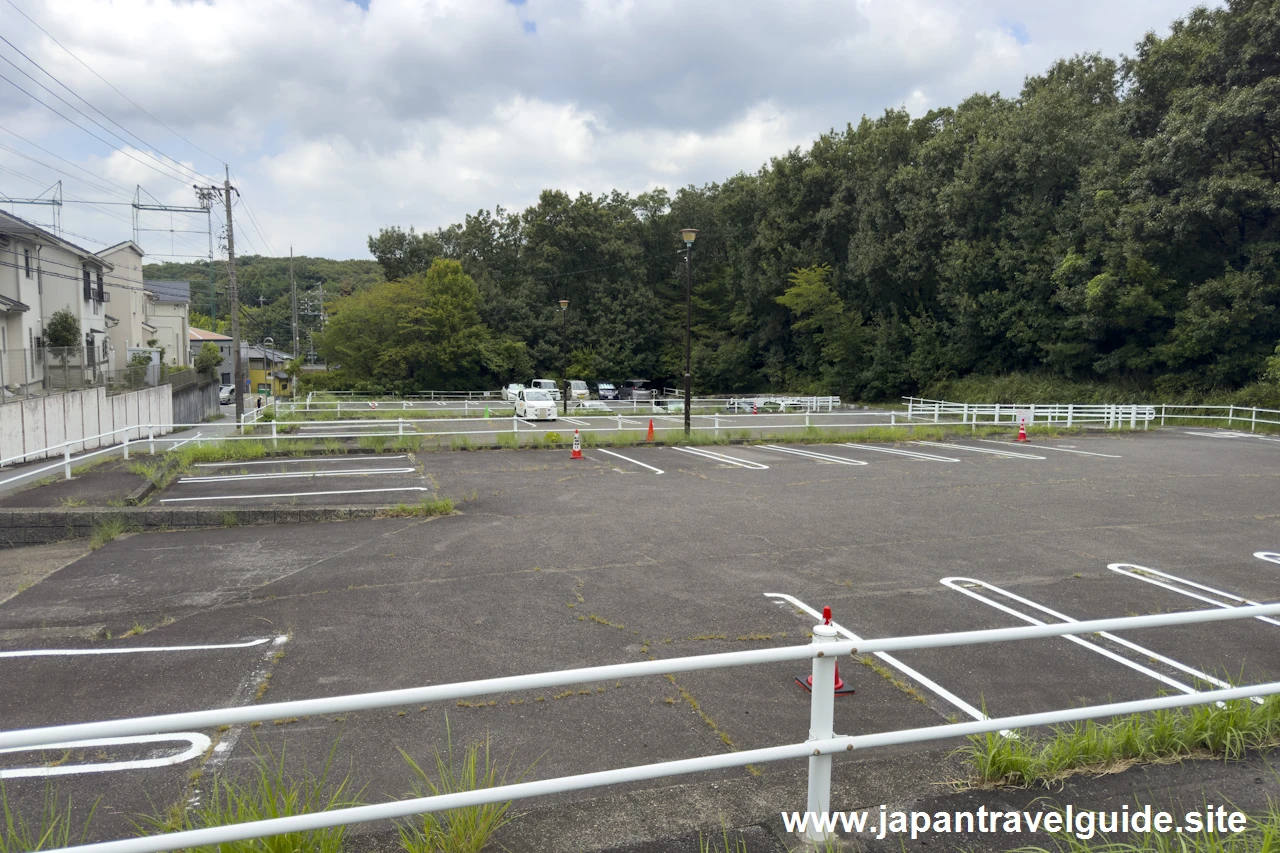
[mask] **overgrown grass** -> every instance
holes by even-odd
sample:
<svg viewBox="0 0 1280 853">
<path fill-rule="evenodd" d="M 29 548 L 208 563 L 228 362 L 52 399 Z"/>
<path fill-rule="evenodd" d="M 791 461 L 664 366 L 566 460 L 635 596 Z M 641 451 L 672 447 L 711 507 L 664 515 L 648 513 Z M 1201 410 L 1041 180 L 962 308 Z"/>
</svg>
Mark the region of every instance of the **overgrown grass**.
<svg viewBox="0 0 1280 853">
<path fill-rule="evenodd" d="M 1124 841 L 1109 841 L 1098 837 L 1084 841 L 1066 833 L 1056 838 L 1053 848 L 1035 847 L 1020 848 L 1012 853 L 1272 853 L 1280 848 L 1280 808 L 1273 800 L 1265 814 L 1251 817 L 1244 830 L 1238 833 L 1218 833 L 1203 831 L 1194 834 L 1186 832 L 1164 833 L 1151 832 L 1131 835 Z"/>
<path fill-rule="evenodd" d="M 706 839 L 699 835 L 699 853 L 749 853 L 746 841 L 739 833 L 735 839 L 731 839 L 729 830 L 722 827 L 722 837 L 718 840 L 714 838 Z"/>
<path fill-rule="evenodd" d="M 134 529 L 132 523 L 120 516 L 112 516 L 96 522 L 93 527 L 89 545 L 91 550 L 98 550 L 121 535 Z"/>
<path fill-rule="evenodd" d="M 368 435 L 359 437 L 357 442 L 358 446 L 362 449 L 371 451 L 377 453 L 381 453 L 387 448 L 391 441 L 391 437 L 384 435 Z"/>
<path fill-rule="evenodd" d="M 396 518 L 403 517 L 431 517 L 451 514 L 454 510 L 454 502 L 446 497 L 437 499 L 424 499 L 416 504 L 400 503 L 393 507 L 380 511 L 379 516 Z"/>
<path fill-rule="evenodd" d="M 297 773 L 286 768 L 284 745 L 277 756 L 269 747 L 255 743 L 252 772 L 243 780 L 223 776 L 215 777 L 208 791 L 195 806 L 170 814 L 145 818 L 140 829 L 158 832 L 190 830 L 307 814 L 360 805 L 360 792 L 352 792 L 349 774 L 338 781 L 330 780 L 337 743 L 331 749 L 321 770 L 317 774 L 304 765 Z M 281 834 L 263 838 L 185 849 L 192 853 L 342 853 L 346 827 L 337 827 Z"/>
<path fill-rule="evenodd" d="M 0 825 L 0 853 L 25 853 L 60 848 L 76 844 L 83 844 L 87 841 L 90 825 L 97 808 L 98 801 L 91 807 L 78 837 L 73 836 L 72 802 L 69 796 L 64 807 L 60 796 L 50 783 L 46 783 L 40 811 L 38 817 L 27 818 L 11 804 L 4 783 L 0 780 L 0 817 L 4 821 Z"/>
<path fill-rule="evenodd" d="M 479 806 L 465 807 L 427 814 L 397 823 L 401 847 L 407 853 L 481 853 L 497 830 L 510 821 L 510 801 Z M 446 716 L 446 749 L 443 753 L 437 748 L 434 753 L 435 779 L 404 750 L 399 751 L 415 775 L 414 796 L 436 796 L 492 788 L 506 784 L 509 767 L 500 767 L 491 754 L 489 737 L 468 745 L 459 756 L 455 756 L 450 727 Z M 515 781 L 520 782 L 531 768 L 519 773 Z"/>
<path fill-rule="evenodd" d="M 1049 786 L 1073 774 L 1105 772 L 1122 769 L 1133 764 L 1158 762 L 1197 757 L 1236 759 L 1249 750 L 1280 745 L 1280 696 L 1269 696 L 1260 704 L 1247 700 L 1159 711 L 1116 718 L 1106 722 L 1088 721 L 1053 727 L 1048 737 L 1007 738 L 996 733 L 972 736 L 968 745 L 958 750 L 970 763 L 971 783 L 976 785 Z"/>
</svg>

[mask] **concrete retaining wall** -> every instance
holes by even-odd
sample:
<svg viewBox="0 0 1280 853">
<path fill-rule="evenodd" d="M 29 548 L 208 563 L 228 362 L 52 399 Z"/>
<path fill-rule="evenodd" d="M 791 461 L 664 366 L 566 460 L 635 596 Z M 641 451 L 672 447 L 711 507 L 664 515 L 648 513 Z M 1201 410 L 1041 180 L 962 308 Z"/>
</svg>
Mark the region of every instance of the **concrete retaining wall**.
<svg viewBox="0 0 1280 853">
<path fill-rule="evenodd" d="M 27 461 L 62 455 L 61 447 L 50 453 L 44 450 L 65 441 L 75 441 L 71 448 L 73 453 L 121 442 L 124 432 L 102 439 L 86 438 L 130 426 L 130 440 L 146 437 L 148 424 L 173 424 L 174 401 L 169 385 L 162 385 L 107 398 L 104 388 L 94 388 L 35 398 L 0 405 L 0 459 L 22 458 Z M 180 423 L 199 423 L 205 419 L 203 415 Z M 156 434 L 165 434 L 171 429 L 157 429 Z M 214 389 L 214 411 L 216 411 L 216 384 Z"/>
<path fill-rule="evenodd" d="M 216 509 L 194 508 L 139 507 L 135 508 L 0 509 L 0 547 L 42 544 L 70 539 L 91 537 L 95 526 L 111 519 L 123 519 L 133 530 L 154 532 L 161 530 L 224 527 L 234 521 L 235 526 L 249 526 L 344 520 L 373 517 L 380 511 L 377 507 L 234 508 Z"/>
<path fill-rule="evenodd" d="M 216 417 L 221 413 L 218 396 L 219 387 L 217 383 L 211 382 L 205 384 L 193 384 L 172 392 L 172 407 L 175 423 L 199 423 L 210 417 Z"/>
</svg>

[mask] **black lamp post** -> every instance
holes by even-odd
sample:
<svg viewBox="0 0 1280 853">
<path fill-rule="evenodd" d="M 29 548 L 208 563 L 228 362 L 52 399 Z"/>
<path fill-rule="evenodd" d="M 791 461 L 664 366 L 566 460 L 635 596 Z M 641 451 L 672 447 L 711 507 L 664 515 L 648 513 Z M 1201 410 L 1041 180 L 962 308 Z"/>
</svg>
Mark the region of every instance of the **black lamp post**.
<svg viewBox="0 0 1280 853">
<path fill-rule="evenodd" d="M 691 266 L 691 250 L 699 229 L 682 229 L 680 233 L 686 245 L 686 327 L 685 350 L 684 399 L 684 430 L 687 437 L 690 433 L 691 429 L 691 295 L 692 289 Z"/>
<path fill-rule="evenodd" d="M 562 298 L 558 300 L 562 315 L 562 353 L 565 358 L 565 381 L 562 402 L 563 412 L 567 417 L 570 389 L 569 382 L 567 376 L 568 360 L 567 355 L 568 351 L 567 346 L 567 309 L 569 302 L 568 298 Z"/>
</svg>

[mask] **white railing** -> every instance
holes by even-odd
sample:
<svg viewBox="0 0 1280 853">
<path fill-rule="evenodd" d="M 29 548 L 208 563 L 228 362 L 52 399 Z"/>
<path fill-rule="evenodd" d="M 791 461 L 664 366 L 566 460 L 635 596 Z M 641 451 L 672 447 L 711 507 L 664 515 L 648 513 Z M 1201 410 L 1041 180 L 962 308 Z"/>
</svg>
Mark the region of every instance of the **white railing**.
<svg viewBox="0 0 1280 853">
<path fill-rule="evenodd" d="M 738 411 L 748 411 L 754 406 L 759 410 L 773 408 L 783 412 L 788 410 L 818 412 L 832 412 L 842 404 L 838 396 L 757 396 L 753 397 L 691 397 L 691 409 Z M 314 400 L 309 398 L 301 401 L 276 401 L 277 410 L 283 412 L 359 411 L 369 409 L 384 409 L 398 411 L 440 411 L 440 408 L 414 403 L 431 403 L 430 399 L 405 397 L 388 398 L 380 397 L 361 400 Z M 682 409 L 683 397 L 677 394 L 638 400 L 593 400 L 588 402 L 599 403 L 613 411 L 662 413 Z M 514 408 L 514 401 L 497 398 L 490 400 L 451 400 L 454 410 Z M 569 400 L 569 407 L 571 411 L 585 401 Z"/>
<path fill-rule="evenodd" d="M 1248 425 L 1255 432 L 1258 424 L 1280 426 L 1280 410 L 1229 405 L 1120 404 L 976 404 L 906 397 L 908 420 L 938 423 L 1007 423 L 1016 425 L 1023 420 L 1029 427 L 1033 423 L 1068 426 L 1095 424 L 1108 428 L 1148 426 L 1157 420 L 1163 426 L 1169 420 L 1223 422 L 1229 427 Z"/>
<path fill-rule="evenodd" d="M 272 720 L 461 699 L 474 696 L 674 673 L 813 659 L 808 739 L 803 742 L 499 786 L 491 788 L 64 848 L 65 853 L 152 853 L 415 815 L 618 784 L 805 757 L 809 758 L 807 812 L 829 812 L 832 755 L 870 748 L 938 740 L 1114 716 L 1280 694 L 1280 682 L 982 720 L 856 736 L 838 736 L 834 731 L 835 668 L 837 656 L 950 647 L 1280 615 L 1280 603 L 999 629 L 864 640 L 837 640 L 838 627 L 827 618 L 814 628 L 811 644 L 591 667 L 351 695 L 0 732 L 0 750 L 10 752 L 65 747 L 70 742 L 99 738 L 156 734 Z M 809 840 L 822 841 L 829 837 L 820 827 L 809 827 Z"/>
</svg>

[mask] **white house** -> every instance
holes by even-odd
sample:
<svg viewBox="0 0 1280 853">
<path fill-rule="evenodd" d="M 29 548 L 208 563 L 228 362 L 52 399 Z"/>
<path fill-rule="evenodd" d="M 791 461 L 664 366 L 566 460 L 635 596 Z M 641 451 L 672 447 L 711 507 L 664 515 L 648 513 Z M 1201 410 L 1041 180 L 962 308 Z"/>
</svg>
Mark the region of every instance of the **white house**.
<svg viewBox="0 0 1280 853">
<path fill-rule="evenodd" d="M 144 287 L 142 260 L 145 254 L 137 244 L 129 240 L 99 251 L 97 255 L 113 265 L 113 272 L 105 281 L 107 298 L 106 329 L 111 351 L 110 370 L 120 370 L 127 366 L 129 348 L 144 346 L 147 339 L 154 337 L 155 327 L 146 328 L 147 306 L 148 297 Z"/>
<path fill-rule="evenodd" d="M 212 342 L 217 346 L 223 360 L 218 369 L 221 384 L 226 385 L 232 383 L 232 338 L 228 336 L 190 326 L 189 330 L 190 350 L 190 358 L 192 364 L 206 342 Z"/>
<path fill-rule="evenodd" d="M 0 349 L 6 354 L 0 361 L 0 385 L 11 391 L 56 385 L 57 371 L 44 371 L 43 332 L 52 315 L 62 309 L 69 309 L 79 322 L 84 351 L 81 357 L 84 373 L 93 374 L 109 367 L 111 351 L 107 330 L 105 280 L 115 269 L 108 260 L 15 215 L 0 211 Z"/>
<path fill-rule="evenodd" d="M 145 321 L 155 330 L 152 336 L 165 352 L 165 360 L 171 367 L 190 366 L 189 300 L 190 296 L 190 282 L 184 281 L 146 279 L 144 284 L 148 297 L 148 316 Z"/>
</svg>

